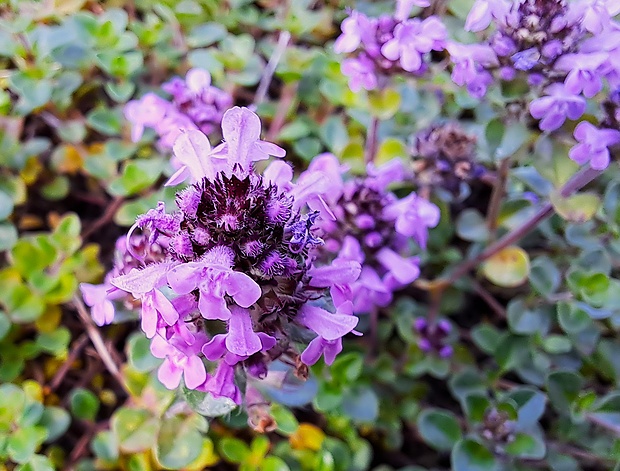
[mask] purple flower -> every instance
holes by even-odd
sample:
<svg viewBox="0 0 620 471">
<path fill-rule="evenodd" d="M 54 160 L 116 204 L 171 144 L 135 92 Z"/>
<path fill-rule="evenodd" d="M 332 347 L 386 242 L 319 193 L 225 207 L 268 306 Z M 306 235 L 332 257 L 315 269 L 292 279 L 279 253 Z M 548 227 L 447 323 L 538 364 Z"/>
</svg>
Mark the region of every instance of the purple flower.
<svg viewBox="0 0 620 471">
<path fill-rule="evenodd" d="M 395 13 L 395 18 L 400 21 L 406 20 L 409 16 L 414 5 L 422 8 L 430 6 L 430 0 L 397 0 L 396 12 Z"/>
<path fill-rule="evenodd" d="M 353 11 L 349 17 L 344 20 L 341 25 L 342 33 L 337 39 L 334 44 L 334 51 L 339 54 L 344 53 L 349 53 L 355 51 L 361 44 L 363 35 L 371 34 L 371 31 L 376 27 L 370 19 L 361 13 Z"/>
<path fill-rule="evenodd" d="M 589 98 L 597 94 L 603 87 L 600 70 L 601 66 L 607 61 L 608 54 L 602 53 L 578 54 L 566 54 L 559 58 L 556 64 L 556 69 L 561 71 L 568 72 L 565 82 L 565 90 L 569 93 L 576 95 L 582 93 Z"/>
<path fill-rule="evenodd" d="M 616 145 L 620 143 L 620 131 L 613 129 L 600 129 L 587 121 L 583 121 L 577 125 L 573 134 L 579 143 L 569 150 L 569 157 L 576 162 L 582 165 L 589 161 L 592 168 L 596 170 L 602 170 L 608 167 L 610 159 L 609 147 Z"/>
<path fill-rule="evenodd" d="M 84 301 L 91 309 L 91 314 L 94 321 L 99 327 L 113 322 L 115 314 L 115 309 L 112 300 L 124 296 L 123 292 L 117 290 L 107 281 L 100 285 L 95 285 L 87 283 L 81 283 L 80 288 Z"/>
<path fill-rule="evenodd" d="M 176 139 L 183 131 L 192 130 L 199 130 L 205 133 L 210 133 L 220 124 L 225 109 L 232 105 L 232 97 L 227 93 L 211 85 L 211 76 L 206 70 L 198 69 L 191 69 L 183 80 L 177 77 L 162 85 L 162 89 L 172 96 L 172 100 L 168 101 L 152 93 L 148 93 L 139 100 L 133 100 L 127 103 L 124 112 L 126 118 L 132 125 L 131 137 L 134 142 L 140 139 L 146 127 L 153 128 L 160 137 L 158 146 L 165 150 L 172 148 Z"/>
<path fill-rule="evenodd" d="M 610 25 L 612 18 L 620 12 L 620 4 L 614 0 L 583 0 L 575 6 L 576 14 L 581 15 L 581 24 L 586 30 L 594 34 L 599 34 Z"/>
<path fill-rule="evenodd" d="M 475 32 L 481 31 L 487 28 L 491 24 L 493 16 L 492 15 L 492 6 L 489 0 L 476 0 L 466 19 L 465 30 Z M 496 1 L 491 0 L 493 4 Z"/>
<path fill-rule="evenodd" d="M 235 367 L 224 362 L 220 362 L 214 375 L 208 378 L 202 387 L 198 388 L 200 390 L 211 393 L 215 398 L 219 398 L 223 397 L 231 400 L 238 405 L 241 404 L 242 400 L 241 392 L 235 383 Z"/>
<path fill-rule="evenodd" d="M 229 320 L 231 316 L 231 312 L 227 306 L 224 296 L 228 295 L 240 306 L 246 308 L 254 304 L 261 297 L 261 288 L 252 278 L 244 273 L 232 270 L 234 255 L 228 247 L 216 247 L 204 255 L 200 261 L 181 264 L 174 267 L 167 274 L 167 282 L 177 294 L 187 294 L 198 288 L 200 294 L 198 305 L 201 314 L 207 319 Z"/>
<path fill-rule="evenodd" d="M 381 49 L 381 53 L 388 59 L 395 61 L 399 60 L 401 67 L 405 70 L 411 72 L 417 71 L 422 67 L 423 61 L 422 55 L 433 50 L 442 50 L 445 46 L 445 41 L 447 37 L 447 31 L 439 19 L 435 17 L 430 17 L 422 21 L 418 19 L 407 20 L 402 23 L 397 25 L 394 31 L 394 38 L 385 43 Z"/>
<path fill-rule="evenodd" d="M 300 328 L 312 330 L 323 339 L 334 344 L 354 328 L 358 320 L 351 313 L 352 284 L 359 278 L 361 268 L 359 262 L 343 260 L 319 262 L 314 252 L 323 244 L 317 233 L 319 218 L 333 219 L 323 194 L 332 190 L 343 191 L 340 177 L 329 180 L 342 170 L 328 157 L 320 158 L 305 175 L 294 182 L 292 168 L 281 162 L 272 164 L 264 176 L 256 172 L 253 162 L 285 154 L 279 146 L 260 140 L 261 122 L 255 114 L 244 108 L 233 108 L 224 114 L 221 127 L 225 142 L 212 150 L 207 137 L 198 130 L 184 130 L 173 148 L 181 166 L 172 181 L 179 182 L 189 177 L 195 182 L 177 194 L 177 211 L 169 215 L 163 203 L 138 217 L 128 236 L 129 242 L 135 229 L 141 228 L 146 247 L 129 252 L 146 267 L 111 278 L 112 285 L 142 301 L 142 328 L 152 341 L 153 354 L 164 359 L 158 378 L 169 388 L 177 387 L 183 375 L 187 388 L 210 392 L 217 397 L 228 397 L 239 404 L 241 393 L 234 382 L 236 364 L 240 373 L 264 378 L 268 363 L 284 353 L 293 355 Z M 203 92 L 210 86 L 206 75 L 193 73 L 183 83 L 171 81 L 169 90 L 179 101 Z M 215 375 L 208 376 L 202 358 L 219 363 Z M 158 264 L 146 256 L 159 247 L 164 249 Z M 208 329 L 216 320 L 222 323 L 216 335 L 208 334 Z M 309 301 L 335 306 L 336 313 L 312 305 Z M 328 347 L 327 359 L 331 361 L 337 352 Z"/>
<path fill-rule="evenodd" d="M 477 98 L 482 98 L 486 92 L 487 88 L 493 81 L 492 77 L 485 67 L 493 67 L 499 64 L 497 57 L 494 51 L 490 46 L 478 44 L 465 45 L 452 42 L 447 45 L 446 48 L 450 54 L 451 58 L 455 65 L 452 74 L 452 79 L 457 85 L 462 86 L 466 85 L 471 95 Z"/>
<path fill-rule="evenodd" d="M 207 377 L 207 373 L 204 364 L 198 355 L 205 340 L 199 337 L 195 337 L 192 344 L 187 344 L 183 341 L 167 340 L 157 334 L 152 340 L 151 345 L 151 352 L 155 357 L 165 359 L 158 371 L 158 378 L 168 389 L 174 389 L 178 387 L 181 378 L 183 375 L 185 384 L 190 389 L 196 389 L 206 381 Z"/>
<path fill-rule="evenodd" d="M 544 131 L 552 131 L 561 127 L 565 121 L 567 117 L 572 120 L 579 119 L 585 111 L 586 105 L 584 98 L 575 95 L 567 91 L 564 85 L 560 84 L 554 84 L 546 89 L 547 95 L 533 101 L 530 105 L 530 112 L 533 117 L 541 120 L 539 124 L 540 129 Z"/>
<path fill-rule="evenodd" d="M 349 85 L 352 91 L 357 92 L 363 88 L 367 90 L 372 90 L 377 88 L 378 84 L 374 63 L 367 57 L 362 55 L 361 57 L 347 59 L 343 61 L 341 68 L 342 73 L 349 78 Z"/>
<path fill-rule="evenodd" d="M 439 223 L 440 217 L 439 208 L 426 200 L 413 193 L 404 199 L 394 203 L 385 209 L 386 216 L 396 220 L 395 225 L 396 231 L 404 236 L 413 237 L 423 249 L 426 247 L 428 236 L 428 229 L 434 227 Z"/>
</svg>

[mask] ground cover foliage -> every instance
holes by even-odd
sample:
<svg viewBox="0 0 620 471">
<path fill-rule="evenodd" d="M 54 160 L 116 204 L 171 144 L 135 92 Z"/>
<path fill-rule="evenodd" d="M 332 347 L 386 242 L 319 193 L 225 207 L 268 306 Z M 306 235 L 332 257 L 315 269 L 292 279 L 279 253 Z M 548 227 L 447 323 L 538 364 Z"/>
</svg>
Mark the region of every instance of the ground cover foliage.
<svg viewBox="0 0 620 471">
<path fill-rule="evenodd" d="M 620 139 L 620 27 L 614 18 L 620 11 L 614 0 L 542 1 L 430 0 L 375 1 L 315 0 L 107 0 L 8 0 L 0 4 L 0 470 L 327 470 L 583 471 L 620 469 L 620 177 L 616 156 Z"/>
</svg>

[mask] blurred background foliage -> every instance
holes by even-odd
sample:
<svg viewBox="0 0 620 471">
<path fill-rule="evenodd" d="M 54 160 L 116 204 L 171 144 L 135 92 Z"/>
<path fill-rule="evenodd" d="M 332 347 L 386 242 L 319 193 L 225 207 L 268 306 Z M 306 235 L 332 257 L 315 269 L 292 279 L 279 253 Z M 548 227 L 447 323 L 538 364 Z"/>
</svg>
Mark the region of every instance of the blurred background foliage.
<svg viewBox="0 0 620 471">
<path fill-rule="evenodd" d="M 615 166 L 585 192 L 567 199 L 555 192 L 578 168 L 567 157 L 566 139 L 549 140 L 524 120 L 507 120 L 506 107 L 524 94 L 522 89 L 494 89 L 484 101 L 472 100 L 440 67 L 419 80 L 397 79 L 388 88 L 372 93 L 351 93 L 330 45 L 349 6 L 374 15 L 392 10 L 393 2 L 322 0 L 109 0 L 6 0 L 0 3 L 0 380 L 0 469 L 33 470 L 71 469 L 82 470 L 231 469 L 254 470 L 437 470 L 476 471 L 550 469 L 554 471 L 611 470 L 620 462 L 620 278 L 620 177 Z M 494 256 L 474 276 L 461 278 L 442 295 L 440 311 L 453 327 L 446 341 L 456 352 L 448 359 L 420 351 L 414 321 L 428 312 L 427 294 L 416 286 L 381 315 L 375 338 L 352 339 L 332 366 L 314 365 L 309 381 L 270 391 L 277 429 L 267 435 L 249 431 L 246 412 L 234 411 L 213 419 L 218 405 L 188 393 L 181 399 L 161 385 L 152 372 L 159 365 L 128 312 L 127 321 L 97 331 L 76 291 L 79 282 L 98 282 L 111 265 L 114 242 L 138 216 L 160 200 L 172 203 L 175 191 L 160 185 L 172 172 L 167 154 L 158 152 L 151 130 L 135 145 L 122 114 L 122 105 L 195 66 L 209 70 L 216 85 L 232 94 L 237 105 L 251 104 L 282 31 L 290 32 L 291 38 L 258 111 L 265 123 L 264 135 L 283 146 L 298 169 L 320 152 L 332 152 L 356 171 L 362 171 L 366 130 L 373 118 L 379 118 L 377 162 L 409 157 L 410 136 L 438 120 L 455 119 L 478 138 L 477 158 L 494 176 L 503 167 L 508 190 L 493 226 L 485 218 L 493 186 L 482 180 L 474 182 L 459 199 L 442 193 L 432 196 L 442 209 L 442 221 L 431 235 L 423 278 L 432 279 L 533 215 L 539 199 L 550 199 L 557 213 L 519 243 Z M 434 4 L 455 39 L 468 40 L 462 25 L 473 1 L 451 0 Z"/>
</svg>

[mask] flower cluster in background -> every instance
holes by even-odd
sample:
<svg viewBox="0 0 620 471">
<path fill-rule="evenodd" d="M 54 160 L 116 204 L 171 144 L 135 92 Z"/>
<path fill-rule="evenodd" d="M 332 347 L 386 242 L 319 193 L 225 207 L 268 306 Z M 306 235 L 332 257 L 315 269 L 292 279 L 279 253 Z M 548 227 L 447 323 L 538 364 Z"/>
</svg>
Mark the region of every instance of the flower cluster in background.
<svg viewBox="0 0 620 471">
<path fill-rule="evenodd" d="M 400 200 L 388 187 L 405 181 L 405 170 L 400 160 L 394 160 L 379 167 L 369 164 L 366 178 L 351 178 L 339 163 L 336 157 L 330 154 L 324 154 L 315 158 L 300 180 L 318 171 L 329 175 L 330 188 L 324 193 L 327 206 L 333 214 L 333 218 L 323 218 L 318 223 L 325 241 L 322 251 L 327 260 L 333 259 L 333 264 L 359 263 L 362 267 L 359 279 L 348 285 L 355 313 L 368 313 L 379 308 L 388 306 L 392 301 L 394 292 L 408 285 L 418 277 L 420 272 L 412 241 L 416 242 L 419 248 L 425 249 L 428 237 L 428 229 L 436 226 L 439 221 L 439 209 L 432 203 L 412 193 Z"/>
<path fill-rule="evenodd" d="M 549 132 L 559 129 L 567 119 L 578 120 L 586 113 L 587 100 L 602 92 L 606 82 L 612 90 L 619 86 L 620 64 L 617 59 L 620 55 L 620 24 L 612 18 L 620 12 L 620 4 L 612 1 L 588 0 L 569 2 L 562 0 L 536 0 L 500 1 L 476 0 L 466 22 L 466 29 L 476 32 L 485 31 L 491 24 L 493 28 L 482 43 L 465 44 L 451 42 L 447 47 L 454 65 L 452 76 L 455 83 L 465 86 L 474 97 L 482 98 L 496 77 L 504 81 L 511 81 L 524 76 L 537 95 L 529 105 L 530 114 L 539 121 L 540 130 Z M 610 163 L 609 147 L 620 143 L 620 133 L 618 129 L 599 128 L 587 122 L 582 122 L 576 127 L 574 136 L 579 143 L 571 150 L 570 157 L 580 165 L 589 162 L 593 169 L 605 169 Z"/>
<path fill-rule="evenodd" d="M 342 72 L 348 77 L 351 89 L 356 92 L 361 89 L 372 90 L 382 86 L 390 75 L 405 72 L 421 75 L 426 71 L 430 52 L 441 51 L 446 47 L 447 31 L 439 18 L 432 16 L 422 19 L 409 17 L 413 5 L 424 7 L 431 5 L 427 0 L 399 1 L 394 16 L 385 15 L 378 18 L 370 18 L 358 11 L 352 11 L 350 16 L 342 22 L 342 35 L 335 41 L 334 50 L 338 53 L 354 53 L 354 57 L 345 59 L 342 64 Z"/>
<path fill-rule="evenodd" d="M 126 104 L 124 112 L 126 118 L 132 125 L 131 137 L 134 142 L 138 141 L 142 136 L 145 128 L 151 128 L 155 130 L 159 137 L 158 145 L 163 149 L 170 150 L 182 130 L 196 129 L 208 135 L 218 129 L 225 111 L 232 106 L 232 99 L 231 95 L 211 84 L 211 77 L 208 71 L 195 68 L 188 71 L 184 79 L 176 77 L 162 85 L 162 90 L 171 96 L 169 101 L 154 93 L 147 93 L 139 100 L 132 100 Z"/>
</svg>

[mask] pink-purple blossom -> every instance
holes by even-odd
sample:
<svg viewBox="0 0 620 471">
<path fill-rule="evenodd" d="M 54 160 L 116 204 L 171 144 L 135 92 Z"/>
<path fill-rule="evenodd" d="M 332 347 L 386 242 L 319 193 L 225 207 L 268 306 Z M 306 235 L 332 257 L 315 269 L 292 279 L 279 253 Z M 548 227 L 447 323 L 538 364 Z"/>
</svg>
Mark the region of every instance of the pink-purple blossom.
<svg viewBox="0 0 620 471">
<path fill-rule="evenodd" d="M 616 129 L 600 129 L 587 121 L 583 121 L 577 125 L 574 132 L 574 136 L 578 142 L 569 152 L 569 157 L 576 162 L 582 165 L 589 162 L 591 167 L 596 170 L 603 170 L 607 168 L 610 162 L 610 156 L 609 147 L 620 144 L 620 132 Z"/>
</svg>

